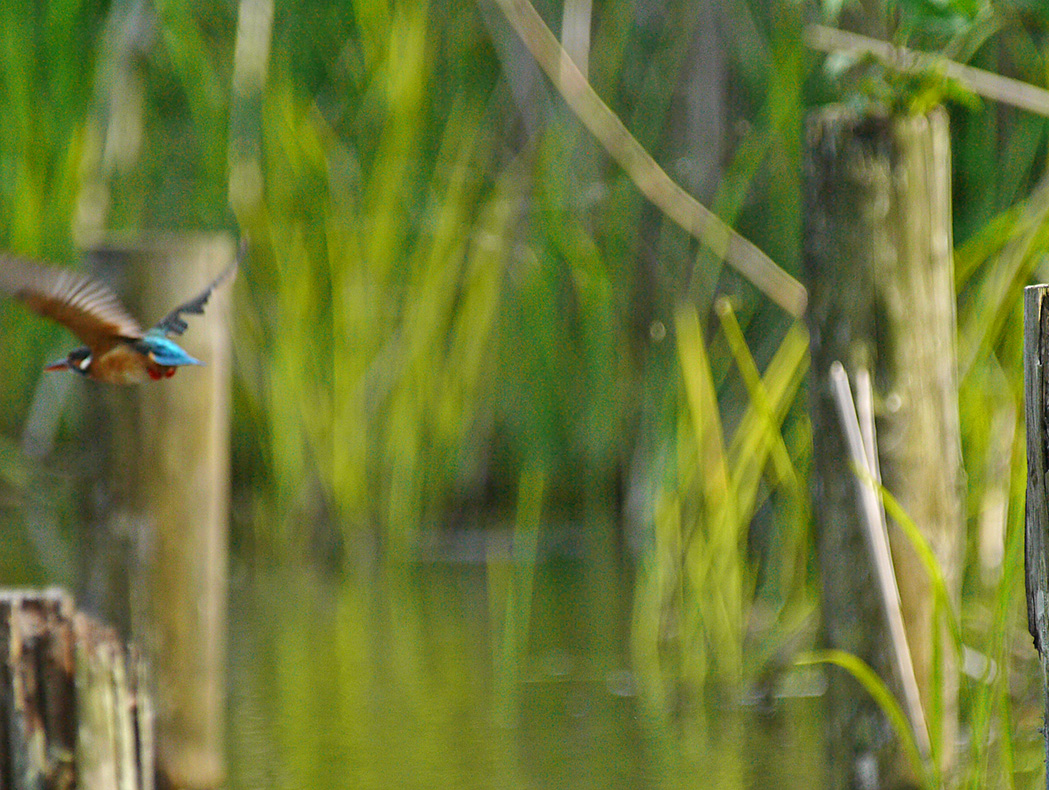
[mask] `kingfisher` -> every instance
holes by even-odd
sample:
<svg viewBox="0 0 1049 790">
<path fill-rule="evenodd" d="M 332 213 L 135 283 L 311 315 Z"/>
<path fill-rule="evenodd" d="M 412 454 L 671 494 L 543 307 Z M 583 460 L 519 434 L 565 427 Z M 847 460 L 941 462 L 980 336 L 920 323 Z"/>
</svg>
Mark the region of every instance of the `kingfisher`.
<svg viewBox="0 0 1049 790">
<path fill-rule="evenodd" d="M 205 364 L 190 355 L 171 339 L 182 334 L 188 328 L 182 314 L 202 314 L 213 291 L 235 274 L 246 249 L 246 241 L 242 241 L 235 259 L 200 294 L 177 307 L 150 329 L 144 331 L 109 287 L 83 273 L 0 253 L 0 291 L 21 301 L 34 311 L 65 326 L 85 344 L 73 350 L 64 358 L 44 367 L 46 371 L 72 370 L 78 374 L 100 382 L 115 384 L 138 384 L 172 377 L 180 366 Z"/>
</svg>

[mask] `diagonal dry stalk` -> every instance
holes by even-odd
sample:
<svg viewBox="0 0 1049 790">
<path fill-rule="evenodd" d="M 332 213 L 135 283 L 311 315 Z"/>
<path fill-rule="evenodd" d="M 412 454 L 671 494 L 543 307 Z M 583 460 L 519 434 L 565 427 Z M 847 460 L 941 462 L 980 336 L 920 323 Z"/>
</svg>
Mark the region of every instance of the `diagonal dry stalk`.
<svg viewBox="0 0 1049 790">
<path fill-rule="evenodd" d="M 599 96 L 540 17 L 528 0 L 496 0 L 501 10 L 572 111 L 614 159 L 620 164 L 637 187 L 651 202 L 684 229 L 707 246 L 774 302 L 796 317 L 803 315 L 807 302 L 805 287 L 781 268 L 756 246 L 727 225 L 670 178 Z"/>
<path fill-rule="evenodd" d="M 841 362 L 834 362 L 830 371 L 832 385 L 852 463 L 857 471 L 857 491 L 872 560 L 878 580 L 897 669 L 903 690 L 907 712 L 919 750 L 924 759 L 931 753 L 928 727 L 917 683 L 916 674 L 904 624 L 899 592 L 889 545 L 885 515 L 876 488 L 880 483 L 877 467 L 877 449 L 873 421 L 873 409 L 869 373 L 860 376 L 860 397 L 858 405 L 853 397 L 847 374 Z M 861 426 L 858 415 L 861 411 L 867 423 Z"/>
</svg>

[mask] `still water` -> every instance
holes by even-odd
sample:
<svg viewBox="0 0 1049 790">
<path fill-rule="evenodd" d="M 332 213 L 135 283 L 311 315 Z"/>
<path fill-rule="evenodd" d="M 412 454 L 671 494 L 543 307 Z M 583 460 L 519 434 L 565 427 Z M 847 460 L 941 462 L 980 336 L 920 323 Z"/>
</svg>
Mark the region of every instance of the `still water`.
<svg viewBox="0 0 1049 790">
<path fill-rule="evenodd" d="M 494 649 L 503 634 L 504 603 L 485 563 L 465 562 L 423 566 L 396 580 L 373 573 L 367 580 L 305 568 L 258 568 L 234 558 L 230 572 L 227 752 L 230 790 L 332 790 L 346 788 L 574 788 L 696 788 L 726 790 L 823 787 L 822 701 L 818 696 L 789 698 L 758 706 L 727 700 L 667 723 L 645 715 L 630 671 L 625 614 L 620 643 L 599 656 L 587 645 L 593 632 L 581 565 L 569 561 L 544 563 L 537 568 L 529 618 L 515 655 Z M 77 585 L 71 538 L 91 530 L 67 534 L 33 518 L 29 528 L 16 508 L 6 509 L 0 501 L 0 574 L 7 586 Z"/>
<path fill-rule="evenodd" d="M 642 715 L 625 654 L 600 657 L 587 654 L 575 572 L 569 565 L 545 567 L 538 572 L 529 637 L 516 660 L 495 660 L 490 589 L 484 566 L 460 565 L 423 568 L 404 579 L 364 582 L 302 569 L 260 571 L 234 564 L 230 589 L 229 786 L 235 790 L 369 788 L 784 788 L 822 787 L 822 707 L 819 697 L 778 700 L 771 708 L 726 702 L 672 724 L 652 722 Z M 515 682 L 499 684 L 509 670 Z"/>
</svg>

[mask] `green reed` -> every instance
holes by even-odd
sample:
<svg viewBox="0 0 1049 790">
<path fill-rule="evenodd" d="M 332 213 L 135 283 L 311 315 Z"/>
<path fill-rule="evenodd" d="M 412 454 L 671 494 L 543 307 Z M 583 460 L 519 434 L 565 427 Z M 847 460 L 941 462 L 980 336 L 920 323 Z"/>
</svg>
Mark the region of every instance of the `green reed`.
<svg viewBox="0 0 1049 790">
<path fill-rule="evenodd" d="M 773 467 L 783 489 L 796 497 L 803 494 L 798 475 L 782 438 L 782 426 L 807 366 L 807 334 L 798 326 L 789 331 L 763 375 L 759 375 L 727 302 L 718 303 L 725 336 L 751 397 L 729 440 L 725 436 L 712 368 L 696 311 L 685 308 L 675 323 L 683 389 L 676 447 L 666 460 L 666 480 L 655 501 L 655 539 L 652 552 L 641 568 L 635 610 L 633 649 L 638 670 L 645 683 L 647 702 L 660 710 L 670 704 L 665 690 L 683 685 L 689 695 L 701 695 L 710 682 L 739 689 L 743 683 L 750 610 L 755 594 L 755 568 L 749 557 L 748 534 L 754 514 L 769 493 L 760 486 L 767 464 Z"/>
</svg>

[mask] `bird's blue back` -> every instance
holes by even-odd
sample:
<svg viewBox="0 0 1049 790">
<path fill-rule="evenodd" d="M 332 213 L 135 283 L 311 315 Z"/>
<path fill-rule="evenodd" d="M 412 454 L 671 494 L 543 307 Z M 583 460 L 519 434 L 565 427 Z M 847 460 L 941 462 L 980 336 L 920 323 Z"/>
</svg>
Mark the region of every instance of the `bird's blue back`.
<svg viewBox="0 0 1049 790">
<path fill-rule="evenodd" d="M 156 363 L 167 366 L 196 365 L 203 365 L 204 363 L 187 354 L 181 347 L 167 337 L 161 329 L 155 328 L 146 332 L 142 338 L 135 342 L 135 346 L 143 353 L 150 354 Z"/>
</svg>

